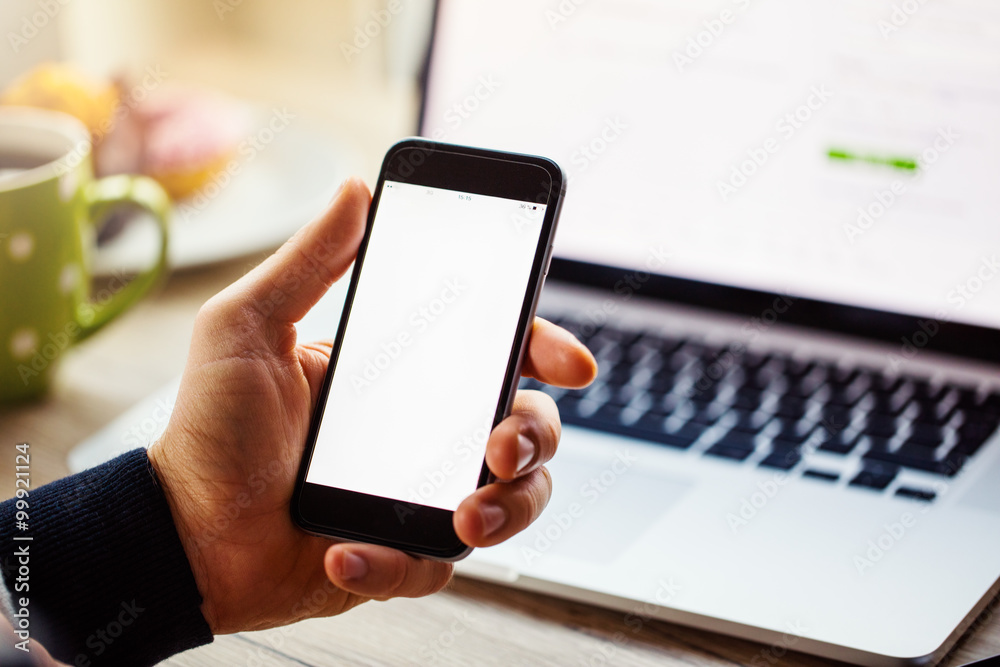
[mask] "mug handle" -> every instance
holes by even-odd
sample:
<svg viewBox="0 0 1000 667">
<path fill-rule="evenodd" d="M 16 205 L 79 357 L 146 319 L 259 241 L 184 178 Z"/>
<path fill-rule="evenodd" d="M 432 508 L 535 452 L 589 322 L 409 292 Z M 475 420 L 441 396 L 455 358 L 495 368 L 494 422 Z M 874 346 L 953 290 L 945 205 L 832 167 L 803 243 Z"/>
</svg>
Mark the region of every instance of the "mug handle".
<svg viewBox="0 0 1000 667">
<path fill-rule="evenodd" d="M 91 220 L 96 219 L 111 207 L 123 203 L 134 203 L 150 212 L 157 224 L 160 234 L 160 247 L 158 259 L 153 266 L 140 273 L 122 289 L 104 302 L 85 301 L 76 307 L 76 319 L 80 329 L 76 340 L 80 341 L 90 336 L 141 299 L 162 277 L 167 267 L 169 231 L 170 199 L 162 187 L 155 180 L 141 176 L 115 175 L 89 183 L 83 189 L 84 204 Z"/>
</svg>

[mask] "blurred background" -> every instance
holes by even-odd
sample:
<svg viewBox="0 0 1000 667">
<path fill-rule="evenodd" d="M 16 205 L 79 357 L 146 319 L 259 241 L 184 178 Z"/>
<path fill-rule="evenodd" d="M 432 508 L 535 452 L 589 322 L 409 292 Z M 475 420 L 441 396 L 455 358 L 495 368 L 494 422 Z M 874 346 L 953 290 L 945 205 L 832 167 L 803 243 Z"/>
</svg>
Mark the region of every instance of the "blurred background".
<svg viewBox="0 0 1000 667">
<path fill-rule="evenodd" d="M 263 107 L 282 106 L 360 152 L 365 176 L 373 178 L 384 147 L 402 135 L 415 133 L 418 88 L 415 76 L 421 66 L 432 14 L 431 0 L 408 0 L 398 5 L 405 21 L 389 21 L 361 50 L 345 53 L 344 46 L 353 46 L 357 32 L 388 6 L 376 0 L 299 0 L 277 3 L 260 0 L 152 0 L 134 3 L 127 0 L 5 0 L 0 6 L 0 21 L 7 44 L 0 65 L 0 87 L 4 87 L 37 64 L 56 60 L 70 62 L 92 77 L 109 78 L 126 74 L 140 78 L 148 67 L 161 68 L 171 83 L 194 84 L 214 88 Z"/>
<path fill-rule="evenodd" d="M 416 134 L 419 105 L 418 77 L 424 62 L 433 12 L 432 0 L 384 3 L 376 0 L 300 0 L 281 4 L 256 0 L 158 0 L 136 3 L 123 0 L 5 0 L 0 10 L 6 53 L 0 61 L 0 103 L 47 107 L 72 113 L 89 124 L 94 140 L 97 177 L 117 173 L 145 173 L 164 185 L 175 203 L 169 262 L 175 271 L 246 256 L 275 247 L 318 212 L 344 177 L 355 173 L 373 184 L 384 149 L 403 136 Z M 137 218 L 121 212 L 99 230 L 101 251 L 92 257 L 96 276 L 135 272 L 151 264 L 157 245 L 153 225 L 128 224 Z"/>
</svg>

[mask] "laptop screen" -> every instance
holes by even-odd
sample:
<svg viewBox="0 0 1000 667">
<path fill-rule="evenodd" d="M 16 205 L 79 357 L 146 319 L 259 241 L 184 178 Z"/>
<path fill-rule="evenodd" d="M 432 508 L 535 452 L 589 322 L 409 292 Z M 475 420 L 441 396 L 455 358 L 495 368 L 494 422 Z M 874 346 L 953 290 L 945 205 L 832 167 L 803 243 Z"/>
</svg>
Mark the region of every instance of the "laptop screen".
<svg viewBox="0 0 1000 667">
<path fill-rule="evenodd" d="M 515 0 L 439 0 L 420 133 L 439 140 L 541 154 L 558 160 L 570 181 L 555 250 L 557 257 L 594 264 L 654 271 L 667 276 L 1000 329 L 1000 5 L 989 0 L 936 3 L 856 0 L 808 4 L 795 0 L 726 0 L 714 3 L 657 0 Z"/>
</svg>

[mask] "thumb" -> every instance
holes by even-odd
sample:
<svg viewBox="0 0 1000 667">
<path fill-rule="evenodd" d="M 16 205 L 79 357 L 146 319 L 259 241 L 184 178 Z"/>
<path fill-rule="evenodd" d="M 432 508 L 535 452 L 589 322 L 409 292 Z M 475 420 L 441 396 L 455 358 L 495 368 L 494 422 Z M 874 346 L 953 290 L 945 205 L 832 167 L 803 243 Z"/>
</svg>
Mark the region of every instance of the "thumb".
<svg viewBox="0 0 1000 667">
<path fill-rule="evenodd" d="M 278 250 L 241 280 L 244 294 L 256 308 L 275 323 L 296 323 L 320 300 L 332 284 L 344 274 L 355 258 L 364 232 L 371 196 L 367 187 L 360 179 L 350 178 L 344 182 L 328 209 L 318 218 L 304 227 Z"/>
</svg>

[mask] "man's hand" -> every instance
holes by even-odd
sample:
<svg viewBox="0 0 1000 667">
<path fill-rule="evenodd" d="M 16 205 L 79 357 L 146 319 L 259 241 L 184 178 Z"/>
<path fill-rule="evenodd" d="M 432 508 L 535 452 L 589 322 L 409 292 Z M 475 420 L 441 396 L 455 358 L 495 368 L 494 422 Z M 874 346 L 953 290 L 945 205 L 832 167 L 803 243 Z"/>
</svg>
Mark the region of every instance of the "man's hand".
<svg viewBox="0 0 1000 667">
<path fill-rule="evenodd" d="M 369 599 L 423 596 L 440 590 L 451 578 L 452 565 L 415 558 L 394 549 L 364 544 L 337 544 L 302 532 L 290 520 L 289 504 L 311 417 L 327 368 L 332 343 L 297 344 L 295 325 L 350 266 L 359 248 L 371 197 L 363 182 L 348 180 L 328 210 L 254 270 L 207 302 L 198 314 L 187 364 L 171 420 L 162 438 L 148 452 L 161 481 L 204 602 L 201 611 L 215 634 L 275 627 L 309 617 L 339 614 Z M 541 392 L 521 391 L 517 396 L 512 415 L 495 428 L 487 444 L 486 463 L 501 481 L 480 488 L 462 503 L 453 517 L 458 536 L 469 546 L 492 546 L 525 529 L 540 513 L 550 497 L 551 480 L 543 465 L 555 454 L 561 424 L 553 401 Z M 524 372 L 544 382 L 570 387 L 587 386 L 597 372 L 593 356 L 567 332 L 539 318 L 533 326 Z M 443 404 L 440 419 L 451 417 Z"/>
</svg>

